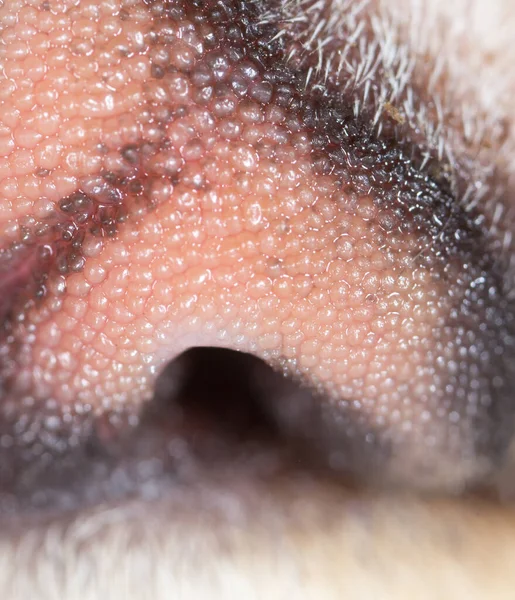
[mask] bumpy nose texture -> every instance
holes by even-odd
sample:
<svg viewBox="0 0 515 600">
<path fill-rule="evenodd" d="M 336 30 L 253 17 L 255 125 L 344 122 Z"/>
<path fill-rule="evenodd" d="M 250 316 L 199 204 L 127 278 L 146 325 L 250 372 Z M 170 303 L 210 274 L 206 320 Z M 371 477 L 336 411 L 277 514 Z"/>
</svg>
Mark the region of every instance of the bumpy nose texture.
<svg viewBox="0 0 515 600">
<path fill-rule="evenodd" d="M 363 445 L 383 441 L 397 460 L 391 470 L 401 479 L 425 468 L 431 481 L 473 477 L 483 472 L 498 449 L 495 433 L 506 413 L 507 368 L 507 302 L 478 225 L 457 206 L 445 180 L 394 141 L 373 136 L 364 119 L 353 116 L 350 100 L 336 90 L 304 89 L 305 77 L 287 66 L 288 45 L 270 25 L 259 26 L 257 3 L 120 2 L 51 1 L 35 6 L 10 1 L 1 8 L 2 93 L 0 187 L 3 201 L 0 222 L 4 252 L 30 257 L 39 251 L 40 269 L 33 278 L 22 309 L 13 303 L 3 345 L 5 402 L 42 405 L 67 413 L 139 405 L 151 397 L 156 377 L 164 364 L 191 346 L 221 346 L 250 352 L 316 388 L 341 424 L 342 437 L 365 431 Z M 436 465 L 441 455 L 452 456 L 452 465 Z"/>
</svg>

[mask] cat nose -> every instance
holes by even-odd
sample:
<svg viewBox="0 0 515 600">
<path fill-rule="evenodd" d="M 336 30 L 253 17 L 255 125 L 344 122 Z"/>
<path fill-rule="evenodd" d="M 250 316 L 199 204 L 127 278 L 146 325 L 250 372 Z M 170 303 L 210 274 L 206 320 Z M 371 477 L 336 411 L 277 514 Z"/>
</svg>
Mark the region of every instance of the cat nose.
<svg viewBox="0 0 515 600">
<path fill-rule="evenodd" d="M 156 378 L 164 365 L 192 346 L 214 346 L 251 353 L 311 387 L 338 424 L 342 438 L 380 439 L 390 450 L 393 471 L 402 479 L 427 470 L 435 480 L 467 480 L 485 473 L 498 458 L 510 435 L 512 407 L 513 307 L 505 291 L 503 266 L 486 223 L 475 208 L 461 205 L 450 164 L 418 145 L 416 134 L 399 143 L 400 124 L 392 109 L 372 115 L 357 105 L 349 87 L 315 69 L 314 56 L 298 50 L 295 30 L 282 33 L 250 3 L 240 15 L 213 5 L 153 3 L 112 11 L 102 4 L 94 22 L 99 34 L 84 41 L 90 6 L 59 13 L 31 7 L 8 20 L 8 36 L 20 43 L 4 47 L 6 68 L 22 91 L 9 97 L 8 128 L 13 156 L 4 165 L 4 191 L 10 202 L 2 217 L 6 248 L 22 243 L 26 265 L 34 249 L 51 248 L 41 269 L 29 269 L 32 282 L 9 303 L 15 310 L 2 344 L 6 402 L 73 411 L 86 406 L 99 413 L 107 406 L 132 407 L 135 412 L 152 397 Z M 46 67 L 34 72 L 26 57 L 30 50 Z M 39 135 L 22 134 L 20 119 Z M 13 262 L 10 282 L 18 281 L 17 263 Z"/>
</svg>

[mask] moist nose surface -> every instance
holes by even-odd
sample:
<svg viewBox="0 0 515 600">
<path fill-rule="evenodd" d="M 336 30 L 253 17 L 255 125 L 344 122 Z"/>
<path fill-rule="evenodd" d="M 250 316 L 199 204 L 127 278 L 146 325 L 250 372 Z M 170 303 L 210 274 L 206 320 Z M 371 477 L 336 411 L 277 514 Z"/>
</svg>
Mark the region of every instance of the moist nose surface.
<svg viewBox="0 0 515 600">
<path fill-rule="evenodd" d="M 381 440 L 392 451 L 395 478 L 426 470 L 430 480 L 454 481 L 484 472 L 503 441 L 492 440 L 500 418 L 510 413 L 506 398 L 509 377 L 505 359 L 511 344 L 506 317 L 511 310 L 477 221 L 459 207 L 447 180 L 413 148 L 399 146 L 387 122 L 380 136 L 364 116 L 355 116 L 351 99 L 337 86 L 307 85 L 311 59 L 287 62 L 295 43 L 261 18 L 257 3 L 110 2 L 48 2 L 36 8 L 9 2 L 1 8 L 3 77 L 1 191 L 5 200 L 0 217 L 3 247 L 31 256 L 35 249 L 50 248 L 39 270 L 27 276 L 27 292 L 14 307 L 3 339 L 4 402 L 9 409 L 26 403 L 67 413 L 139 406 L 152 396 L 155 380 L 163 365 L 191 346 L 220 346 L 252 353 L 317 389 L 344 436 L 362 435 L 364 445 Z M 453 464 L 436 465 L 446 455 L 453 457 Z"/>
</svg>

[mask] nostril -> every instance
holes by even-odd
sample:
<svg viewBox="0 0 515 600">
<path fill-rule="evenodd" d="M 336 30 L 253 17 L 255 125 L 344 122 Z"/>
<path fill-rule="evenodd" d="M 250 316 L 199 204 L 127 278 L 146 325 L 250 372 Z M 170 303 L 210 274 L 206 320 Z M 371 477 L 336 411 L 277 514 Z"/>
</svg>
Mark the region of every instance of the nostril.
<svg viewBox="0 0 515 600">
<path fill-rule="evenodd" d="M 187 476 L 189 467 L 204 469 L 208 467 L 239 472 L 241 467 L 247 476 L 260 476 L 273 470 L 286 468 L 307 473 L 348 478 L 352 476 L 369 482 L 373 473 L 386 464 L 390 455 L 389 444 L 380 442 L 376 432 L 361 423 L 358 415 L 349 413 L 295 380 L 276 371 L 262 360 L 250 354 L 221 348 L 195 347 L 183 353 L 164 368 L 156 381 L 154 397 L 145 407 L 133 439 L 152 439 L 153 454 L 158 445 L 157 439 L 167 440 L 169 447 L 180 445 L 182 458 L 174 463 L 174 467 Z"/>
<path fill-rule="evenodd" d="M 280 436 L 278 424 L 271 410 L 269 399 L 270 395 L 276 395 L 285 384 L 281 375 L 275 372 L 261 360 L 249 354 L 219 348 L 197 347 L 185 352 L 166 366 L 156 381 L 153 401 L 144 409 L 141 425 L 159 421 L 164 428 L 180 428 L 181 434 L 194 442 L 204 437 L 223 439 L 227 443 L 244 443 L 250 441 L 277 441 Z M 262 382 L 267 381 L 266 389 Z"/>
</svg>

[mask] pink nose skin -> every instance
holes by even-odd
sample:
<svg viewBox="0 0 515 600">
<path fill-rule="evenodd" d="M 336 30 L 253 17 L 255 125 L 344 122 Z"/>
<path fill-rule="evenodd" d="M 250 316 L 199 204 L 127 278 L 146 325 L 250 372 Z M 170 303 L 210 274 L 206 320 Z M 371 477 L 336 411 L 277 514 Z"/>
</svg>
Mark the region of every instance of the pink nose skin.
<svg viewBox="0 0 515 600">
<path fill-rule="evenodd" d="M 382 131 L 372 127 L 370 114 L 355 115 L 350 94 L 337 79 L 325 85 L 309 76 L 314 57 L 306 56 L 287 62 L 296 45 L 269 23 L 261 23 L 253 3 L 232 12 L 211 1 L 196 9 L 194 2 L 49 1 L 35 6 L 13 0 L 0 8 L 2 78 L 0 82 L 0 238 L 7 264 L 0 281 L 6 295 L 2 360 L 5 412 L 28 406 L 55 412 L 63 419 L 108 410 L 138 411 L 152 396 L 157 376 L 168 362 L 190 347 L 213 346 L 249 352 L 313 388 L 342 425 L 341 436 L 361 435 L 364 446 L 379 438 L 389 449 L 388 478 L 420 481 L 421 485 L 457 485 L 484 475 L 494 465 L 512 430 L 509 395 L 513 310 L 503 292 L 502 273 L 477 213 L 463 211 L 439 161 L 425 158 L 415 142 L 398 143 L 394 136 L 402 121 L 385 112 Z"/>
</svg>

